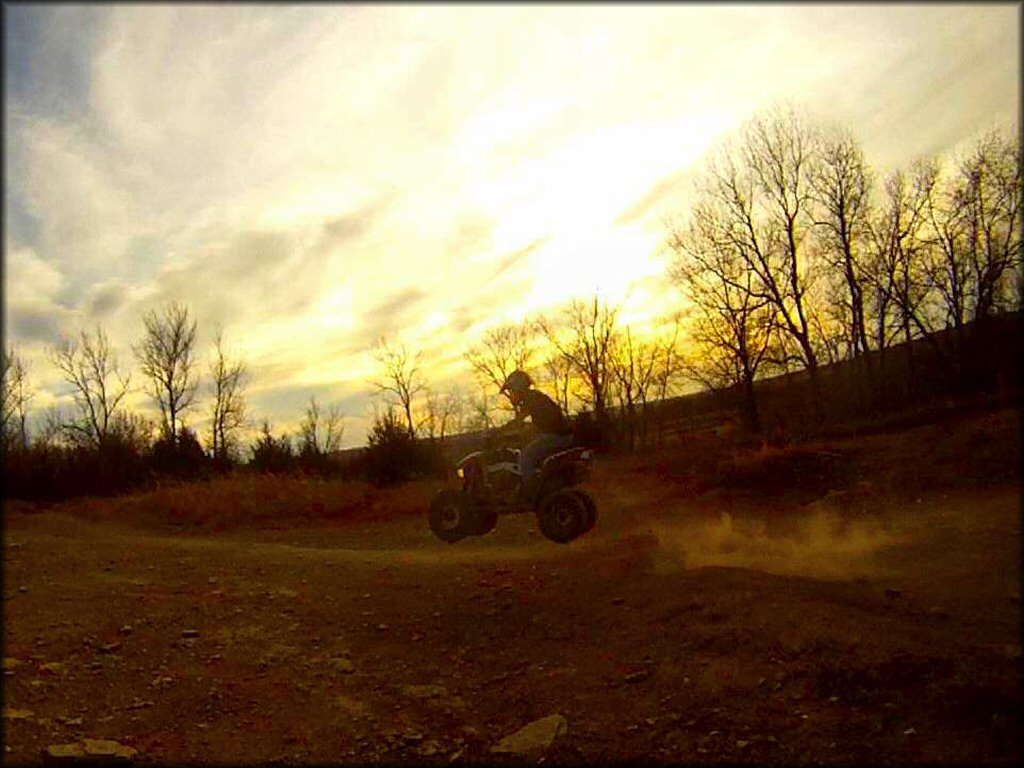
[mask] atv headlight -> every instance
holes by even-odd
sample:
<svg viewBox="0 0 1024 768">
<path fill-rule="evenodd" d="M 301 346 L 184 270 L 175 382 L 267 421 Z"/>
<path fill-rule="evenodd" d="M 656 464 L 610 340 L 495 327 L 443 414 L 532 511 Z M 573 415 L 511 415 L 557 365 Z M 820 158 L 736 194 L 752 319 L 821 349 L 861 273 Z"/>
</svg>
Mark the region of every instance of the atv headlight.
<svg viewBox="0 0 1024 768">
<path fill-rule="evenodd" d="M 463 467 L 459 467 L 456 469 L 456 473 L 459 478 L 464 478 L 464 469 Z"/>
</svg>

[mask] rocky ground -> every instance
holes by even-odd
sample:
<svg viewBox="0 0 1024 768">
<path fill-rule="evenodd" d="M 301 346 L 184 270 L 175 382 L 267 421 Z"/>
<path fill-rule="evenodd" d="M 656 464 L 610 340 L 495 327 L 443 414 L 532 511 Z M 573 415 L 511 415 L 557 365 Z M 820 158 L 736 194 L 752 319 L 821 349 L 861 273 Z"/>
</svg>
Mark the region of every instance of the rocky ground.
<svg viewBox="0 0 1024 768">
<path fill-rule="evenodd" d="M 602 510 L 596 529 L 568 546 L 543 540 L 529 515 L 504 518 L 490 535 L 450 545 L 434 540 L 416 506 L 430 495 L 430 484 L 404 487 L 407 504 L 329 522 L 189 527 L 102 513 L 107 502 L 77 502 L 43 510 L 13 504 L 4 509 L 4 753 L 6 762 L 77 761 L 89 756 L 143 763 L 379 762 L 436 764 L 611 761 L 825 763 L 947 762 L 1020 764 L 1020 484 L 1015 475 L 962 455 L 966 447 L 990 438 L 1019 458 L 1016 413 L 1011 411 L 953 424 L 835 443 L 815 454 L 854 468 L 787 493 L 738 470 L 721 487 L 696 489 L 681 479 L 679 456 L 601 462 L 591 488 Z M 947 454 L 933 456 L 935 435 L 944 435 Z M 752 465 L 787 461 L 784 455 L 754 457 Z"/>
</svg>

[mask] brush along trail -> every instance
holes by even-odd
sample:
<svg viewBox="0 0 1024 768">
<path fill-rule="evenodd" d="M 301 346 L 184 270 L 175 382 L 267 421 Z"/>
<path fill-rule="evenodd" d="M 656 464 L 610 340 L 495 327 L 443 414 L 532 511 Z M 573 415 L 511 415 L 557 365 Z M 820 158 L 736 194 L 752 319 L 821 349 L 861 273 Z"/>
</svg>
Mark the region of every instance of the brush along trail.
<svg viewBox="0 0 1024 768">
<path fill-rule="evenodd" d="M 756 452 L 697 483 L 682 449 L 600 463 L 589 488 L 602 510 L 597 528 L 567 546 L 545 540 L 529 515 L 508 517 L 488 536 L 445 545 L 428 530 L 424 510 L 436 483 L 416 483 L 387 491 L 286 479 L 233 480 L 158 490 L 127 499 L 75 501 L 43 509 L 7 504 L 4 537 L 4 758 L 13 764 L 106 753 L 139 763 L 487 763 L 623 761 L 837 763 L 923 762 L 1016 763 L 1020 755 L 1020 486 L 1013 469 L 978 465 L 979 434 L 997 441 L 992 457 L 1020 455 L 1014 411 L 795 451 Z M 804 467 L 785 488 L 767 487 L 794 461 Z M 273 493 L 290 499 L 291 517 L 266 511 Z"/>
</svg>

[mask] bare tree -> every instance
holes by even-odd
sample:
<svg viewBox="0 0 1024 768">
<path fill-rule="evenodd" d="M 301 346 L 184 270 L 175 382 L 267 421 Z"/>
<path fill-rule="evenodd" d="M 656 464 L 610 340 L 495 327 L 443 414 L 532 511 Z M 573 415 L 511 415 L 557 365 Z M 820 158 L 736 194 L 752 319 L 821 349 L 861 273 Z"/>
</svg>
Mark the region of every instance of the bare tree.
<svg viewBox="0 0 1024 768">
<path fill-rule="evenodd" d="M 864 304 L 862 253 L 869 225 L 871 175 L 859 145 L 849 132 L 837 130 L 821 138 L 820 162 L 815 165 L 811 177 L 811 184 L 816 205 L 815 224 L 823 234 L 823 262 L 831 268 L 831 275 L 840 276 L 843 289 L 835 292 L 826 306 L 839 308 L 842 312 L 835 312 L 836 318 L 845 328 L 851 356 L 855 357 L 868 351 L 868 340 Z"/>
<path fill-rule="evenodd" d="M 875 343 L 878 348 L 885 348 L 893 342 L 895 335 L 902 334 L 906 342 L 912 340 L 916 333 L 926 334 L 930 330 L 926 324 L 925 303 L 929 292 L 924 264 L 927 245 L 924 229 L 929 199 L 933 192 L 937 176 L 935 164 L 922 161 L 914 164 L 909 176 L 901 170 L 886 177 L 884 207 L 877 213 L 872 226 L 872 252 L 867 277 L 874 294 L 873 312 L 875 327 Z"/>
<path fill-rule="evenodd" d="M 404 343 L 393 347 L 385 337 L 380 337 L 373 354 L 383 369 L 381 378 L 373 382 L 374 387 L 385 396 L 393 396 L 404 411 L 409 435 L 415 438 L 416 431 L 413 416 L 413 403 L 417 395 L 424 389 L 425 385 L 421 369 L 422 352 L 411 352 Z"/>
<path fill-rule="evenodd" d="M 480 343 L 467 350 L 465 356 L 483 386 L 493 385 L 506 398 L 509 409 L 514 407 L 509 393 L 502 390 L 507 377 L 515 370 L 526 370 L 530 367 L 531 353 L 531 329 L 528 323 L 521 324 L 507 323 L 487 330 Z"/>
<path fill-rule="evenodd" d="M 228 460 L 237 448 L 237 432 L 246 425 L 246 407 L 244 392 L 247 375 L 245 363 L 240 359 L 230 359 L 224 347 L 222 332 L 218 331 L 215 340 L 214 358 L 210 364 L 209 371 L 213 400 L 210 413 L 211 422 L 208 446 L 214 459 L 222 462 Z"/>
<path fill-rule="evenodd" d="M 1011 305 L 1012 284 L 1008 277 L 1021 266 L 1020 216 L 1021 177 L 1019 143 L 993 132 L 980 139 L 971 154 L 960 164 L 958 189 L 962 202 L 967 254 L 974 290 L 972 311 L 975 318 L 981 318 Z"/>
<path fill-rule="evenodd" d="M 683 316 L 681 312 L 677 312 L 672 315 L 671 324 L 667 330 L 661 330 L 657 337 L 657 358 L 654 375 L 655 387 L 654 385 L 655 400 L 665 400 L 673 390 L 675 384 L 682 370 L 682 356 L 679 350 L 679 344 L 683 321 Z"/>
<path fill-rule="evenodd" d="M 749 431 L 756 433 L 761 430 L 754 383 L 759 371 L 769 352 L 776 333 L 777 304 L 761 290 L 759 275 L 750 268 L 749 241 L 732 237 L 733 221 L 729 206 L 713 193 L 699 200 L 693 209 L 688 228 L 671 232 L 669 243 L 676 255 L 671 275 L 693 306 L 688 334 L 693 350 L 683 364 L 688 373 L 710 389 L 721 389 L 736 385 L 742 387 L 745 419 Z"/>
<path fill-rule="evenodd" d="M 654 398 L 662 404 L 657 421 L 657 440 L 659 446 L 663 444 L 665 422 L 663 406 L 683 372 L 684 359 L 679 349 L 679 341 L 683 319 L 682 313 L 678 312 L 672 316 L 672 322 L 669 330 L 660 332 L 656 343 L 657 353 L 654 374 Z"/>
<path fill-rule="evenodd" d="M 741 155 L 746 168 L 720 177 L 717 186 L 730 202 L 734 220 L 729 224 L 732 231 L 743 232 L 744 246 L 737 251 L 758 278 L 751 286 L 759 296 L 774 305 L 781 327 L 798 345 L 805 367 L 813 371 L 818 365 L 806 299 L 812 271 L 804 237 L 811 226 L 811 179 L 815 173 L 816 151 L 816 133 L 802 116 L 792 110 L 778 110 L 755 118 L 744 128 Z"/>
<path fill-rule="evenodd" d="M 154 309 L 144 316 L 145 334 L 141 343 L 132 349 L 148 382 L 149 393 L 156 401 L 160 409 L 163 430 L 172 442 L 177 443 L 182 414 L 192 405 L 199 382 L 194 373 L 194 351 L 196 328 L 196 320 L 190 320 L 188 308 L 182 304 L 172 303 L 159 313 Z"/>
<path fill-rule="evenodd" d="M 659 354 L 657 343 L 636 338 L 631 328 L 627 327 L 617 337 L 613 346 L 612 369 L 615 377 L 627 447 L 631 450 L 635 449 L 638 438 L 642 444 L 646 444 L 648 407 L 649 395 L 656 382 L 655 372 Z"/>
<path fill-rule="evenodd" d="M 16 373 L 15 363 L 19 360 L 14 348 L 9 348 L 3 353 L 2 368 L 2 403 L 0 413 L 1 420 L 0 426 L 5 437 L 8 433 L 8 426 L 13 423 L 12 419 L 16 411 L 16 391 L 14 385 L 14 380 Z"/>
<path fill-rule="evenodd" d="M 43 412 L 42 422 L 36 434 L 36 444 L 48 449 L 67 445 L 69 436 L 67 426 L 70 418 L 58 404 L 52 404 Z"/>
<path fill-rule="evenodd" d="M 807 304 L 807 296 L 810 268 L 805 238 L 812 225 L 810 210 L 813 134 L 794 113 L 775 113 L 753 120 L 745 126 L 737 144 L 725 144 L 696 184 L 700 210 L 695 210 L 695 224 L 703 230 L 699 237 L 710 241 L 699 250 L 721 251 L 729 264 L 714 267 L 711 271 L 723 271 L 723 276 L 743 276 L 730 290 L 737 292 L 728 305 L 737 308 L 736 297 L 749 291 L 752 310 L 771 305 L 779 327 L 777 363 L 787 368 L 794 350 L 803 366 L 813 371 L 818 363 Z M 721 334 L 709 325 L 702 332 L 711 339 Z M 709 357 L 702 365 L 712 364 Z"/>
<path fill-rule="evenodd" d="M 931 290 L 937 297 L 943 313 L 945 327 L 961 328 L 966 321 L 970 276 L 966 257 L 965 200 L 961 190 L 954 183 L 940 183 L 943 177 L 942 170 L 936 160 L 933 166 L 937 182 L 932 192 L 925 201 L 926 247 L 922 265 L 923 276 Z"/>
<path fill-rule="evenodd" d="M 335 404 L 329 405 L 326 413 L 322 413 L 314 395 L 311 395 L 299 433 L 300 453 L 308 455 L 321 456 L 326 455 L 339 449 L 344 430 L 343 419 L 343 414 L 339 406 Z"/>
<path fill-rule="evenodd" d="M 51 351 L 52 360 L 61 373 L 66 382 L 72 386 L 74 400 L 78 413 L 76 419 L 63 426 L 73 441 L 99 447 L 106 444 L 122 401 L 129 391 L 130 376 L 123 375 L 118 365 L 115 354 L 111 351 L 107 337 L 101 326 L 97 325 L 94 336 L 82 331 L 78 340 L 64 341 Z"/>
<path fill-rule="evenodd" d="M 2 432 L 6 448 L 9 439 L 13 439 L 15 423 L 17 424 L 17 437 L 22 448 L 27 448 L 29 441 L 27 427 L 28 404 L 35 396 L 35 392 L 28 380 L 28 367 L 22 357 L 12 345 L 3 355 L 2 402 Z"/>
<path fill-rule="evenodd" d="M 611 353 L 616 327 L 618 308 L 603 302 L 596 295 L 586 301 L 574 299 L 561 311 L 560 324 L 542 316 L 537 322 L 537 326 L 556 350 L 571 364 L 574 371 L 584 382 L 589 401 L 599 425 L 603 428 L 608 424 L 607 408 L 613 380 Z"/>
<path fill-rule="evenodd" d="M 883 350 L 893 342 L 890 333 L 891 317 L 894 311 L 895 269 L 891 243 L 891 233 L 885 214 L 877 212 L 873 215 L 870 233 L 870 245 L 865 275 L 865 307 L 866 323 L 869 328 L 869 345 L 874 349 Z"/>
<path fill-rule="evenodd" d="M 473 429 L 484 430 L 490 429 L 494 424 L 494 420 L 492 416 L 494 412 L 494 404 L 490 397 L 486 386 L 482 386 L 479 395 L 469 397 L 467 404 L 470 411 L 469 424 Z"/>
<path fill-rule="evenodd" d="M 808 312 L 809 323 L 815 343 L 816 355 L 830 365 L 855 356 L 854 351 L 854 331 L 850 321 L 851 312 L 846 299 L 848 295 L 842 287 L 838 286 L 836 280 L 828 280 L 824 286 L 818 285 L 817 289 L 823 287 L 822 300 L 813 302 Z"/>
<path fill-rule="evenodd" d="M 551 388 L 555 401 L 562 409 L 564 413 L 568 414 L 570 410 L 570 393 L 573 369 L 571 363 L 563 355 L 556 353 L 546 358 L 543 365 L 547 383 Z"/>
<path fill-rule="evenodd" d="M 1019 303 L 1019 286 L 1021 259 L 1020 232 L 1020 143 L 994 132 L 983 136 L 967 155 L 956 164 L 949 176 L 943 176 L 935 161 L 930 165 L 933 187 L 925 200 L 925 216 L 927 228 L 926 253 L 921 265 L 924 280 L 939 306 L 946 327 L 960 328 L 969 320 L 980 318 L 992 312 L 1015 308 Z"/>
<path fill-rule="evenodd" d="M 457 427 L 462 410 L 462 399 L 457 389 L 453 388 L 448 392 L 443 394 L 428 389 L 424 398 L 422 412 L 419 422 L 419 431 L 431 440 L 443 440 L 453 427 Z"/>
</svg>

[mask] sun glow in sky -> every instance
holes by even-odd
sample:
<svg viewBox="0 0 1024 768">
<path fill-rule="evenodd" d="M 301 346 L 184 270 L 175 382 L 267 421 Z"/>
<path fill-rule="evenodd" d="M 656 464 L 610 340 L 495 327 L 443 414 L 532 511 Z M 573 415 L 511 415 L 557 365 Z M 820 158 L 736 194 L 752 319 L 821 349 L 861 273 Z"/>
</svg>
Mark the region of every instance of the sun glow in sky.
<svg viewBox="0 0 1024 768">
<path fill-rule="evenodd" d="M 71 400 L 45 353 L 58 340 L 102 324 L 126 368 L 146 311 L 175 300 L 187 303 L 199 324 L 200 355 L 205 358 L 217 329 L 250 367 L 249 413 L 285 432 L 294 429 L 311 394 L 347 413 L 346 445 L 362 444 L 372 399 L 373 343 L 382 335 L 421 349 L 432 388 L 473 387 L 460 355 L 490 326 L 547 312 L 569 298 L 594 294 L 623 305 L 622 317 L 640 330 L 679 307 L 665 273 L 666 220 L 683 214 L 692 177 L 715 144 L 759 111 L 785 101 L 852 130 L 879 173 L 953 149 L 987 129 L 1012 127 L 1019 112 L 1020 5 L 918 5 L 439 6 L 435 5 L 5 5 L 4 340 L 29 362 L 37 411 Z M 131 406 L 154 413 L 141 391 Z M 202 429 L 203 406 L 188 421 Z"/>
</svg>

